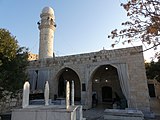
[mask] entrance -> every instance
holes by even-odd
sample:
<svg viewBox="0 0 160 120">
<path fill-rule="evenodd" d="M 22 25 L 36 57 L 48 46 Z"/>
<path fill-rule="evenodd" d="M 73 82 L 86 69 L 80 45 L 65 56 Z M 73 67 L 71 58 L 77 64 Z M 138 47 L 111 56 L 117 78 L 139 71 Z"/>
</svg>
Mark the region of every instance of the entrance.
<svg viewBox="0 0 160 120">
<path fill-rule="evenodd" d="M 155 93 L 155 89 L 154 84 L 148 84 L 149 93 L 150 97 L 156 97 Z"/>
<path fill-rule="evenodd" d="M 96 94 L 97 103 L 101 105 L 106 107 L 107 108 L 112 108 L 113 104 L 116 103 L 119 105 L 119 108 L 123 108 L 120 106 L 125 104 L 121 102 L 126 100 L 121 89 L 120 82 L 119 83 L 119 78 L 117 70 L 118 69 L 111 65 L 103 65 L 101 66 L 100 66 L 93 72 L 92 77 L 92 95 L 95 94 Z M 93 103 L 93 96 L 92 98 L 92 105 Z"/>
<path fill-rule="evenodd" d="M 61 73 L 58 80 L 58 97 L 63 98 L 67 97 L 66 96 L 66 81 L 69 81 L 70 85 L 70 89 L 71 91 L 71 87 L 72 81 L 74 81 L 75 95 L 75 101 L 80 101 L 81 99 L 81 91 L 80 80 L 76 72 L 73 70 L 69 68 L 65 68 L 61 70 Z"/>
<path fill-rule="evenodd" d="M 112 102 L 112 88 L 107 86 L 103 86 L 105 87 L 102 87 L 102 102 Z"/>
</svg>

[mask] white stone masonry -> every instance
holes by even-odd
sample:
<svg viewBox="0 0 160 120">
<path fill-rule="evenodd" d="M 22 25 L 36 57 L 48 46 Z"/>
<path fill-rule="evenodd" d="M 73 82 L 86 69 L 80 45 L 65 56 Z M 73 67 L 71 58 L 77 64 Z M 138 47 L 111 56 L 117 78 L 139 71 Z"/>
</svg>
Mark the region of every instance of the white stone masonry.
<svg viewBox="0 0 160 120">
<path fill-rule="evenodd" d="M 41 16 L 40 14 L 41 20 L 42 21 L 38 22 L 40 33 L 40 37 L 39 52 L 39 59 L 50 58 L 54 57 L 53 56 L 53 45 L 54 33 L 56 25 L 55 22 L 55 18 L 53 9 L 49 7 L 45 7 L 42 11 Z"/>
<path fill-rule="evenodd" d="M 23 87 L 23 95 L 22 108 L 26 108 L 29 104 L 29 97 L 30 89 L 30 85 L 28 81 L 26 81 Z"/>
<path fill-rule="evenodd" d="M 71 102 L 72 100 L 72 106 L 74 106 L 74 81 L 72 81 L 72 92 L 71 92 L 72 94 L 71 99 L 72 97 Z"/>
<path fill-rule="evenodd" d="M 45 88 L 44 97 L 45 101 L 45 105 L 49 105 L 49 85 L 48 81 L 46 81 Z"/>
<path fill-rule="evenodd" d="M 70 86 L 69 81 L 67 81 L 66 86 L 66 109 L 69 109 L 70 105 Z"/>
</svg>

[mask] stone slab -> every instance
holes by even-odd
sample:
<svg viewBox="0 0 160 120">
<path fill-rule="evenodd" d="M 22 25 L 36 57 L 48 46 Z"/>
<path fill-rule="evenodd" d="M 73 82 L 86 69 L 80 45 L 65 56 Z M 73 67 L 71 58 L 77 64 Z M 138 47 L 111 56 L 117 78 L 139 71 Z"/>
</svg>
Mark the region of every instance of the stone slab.
<svg viewBox="0 0 160 120">
<path fill-rule="evenodd" d="M 105 109 L 104 114 L 104 119 L 107 120 L 144 120 L 144 116 L 142 112 L 139 110 L 130 110 L 124 109 L 126 110 L 116 109 Z"/>
<path fill-rule="evenodd" d="M 107 120 L 145 120 L 140 117 L 134 117 L 120 116 L 108 115 L 104 115 L 104 119 Z"/>
<path fill-rule="evenodd" d="M 80 106 L 73 106 L 68 109 L 65 109 L 65 106 L 29 106 L 28 108 L 20 109 L 13 109 L 12 111 L 12 115 L 11 120 L 82 120 L 82 118 L 77 118 L 77 115 L 80 116 L 82 115 L 78 115 L 77 112 L 81 111 L 79 109 Z"/>
</svg>

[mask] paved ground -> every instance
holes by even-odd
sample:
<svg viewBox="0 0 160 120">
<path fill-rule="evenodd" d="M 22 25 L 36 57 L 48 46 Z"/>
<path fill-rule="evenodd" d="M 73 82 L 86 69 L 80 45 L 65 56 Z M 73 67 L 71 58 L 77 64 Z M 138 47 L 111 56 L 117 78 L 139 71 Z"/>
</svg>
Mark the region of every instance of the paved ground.
<svg viewBox="0 0 160 120">
<path fill-rule="evenodd" d="M 95 107 L 88 110 L 83 111 L 83 115 L 85 119 L 86 118 L 88 120 L 103 120 L 103 117 L 105 108 L 110 108 L 110 106 L 106 104 L 107 105 L 99 105 Z"/>
<path fill-rule="evenodd" d="M 92 109 L 84 111 L 83 114 L 84 118 L 86 118 L 86 120 L 103 120 L 103 111 L 105 110 L 101 109 L 92 108 Z"/>
</svg>

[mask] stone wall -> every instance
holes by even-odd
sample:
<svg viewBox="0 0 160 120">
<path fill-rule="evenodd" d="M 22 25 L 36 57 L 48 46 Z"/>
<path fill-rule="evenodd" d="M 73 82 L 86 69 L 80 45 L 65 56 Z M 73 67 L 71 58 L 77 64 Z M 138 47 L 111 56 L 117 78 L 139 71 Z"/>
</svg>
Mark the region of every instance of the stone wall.
<svg viewBox="0 0 160 120">
<path fill-rule="evenodd" d="M 28 59 L 29 61 L 36 60 L 38 59 L 38 55 L 36 54 L 28 53 Z"/>
<path fill-rule="evenodd" d="M 0 99 L 0 113 L 10 112 L 12 108 L 20 107 L 22 103 L 22 90 L 17 91 L 13 96 L 13 93 L 12 92 L 4 91 L 3 92 L 3 96 L 5 96 Z"/>
</svg>

